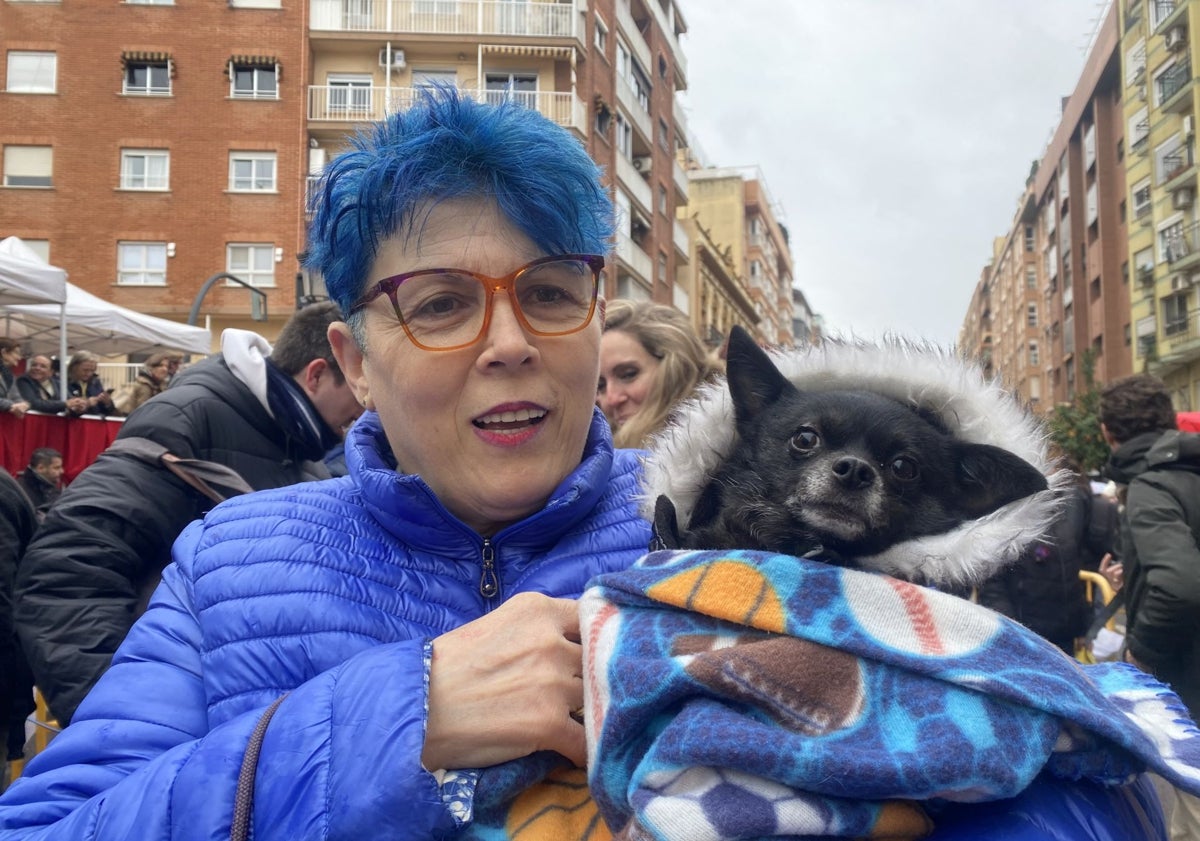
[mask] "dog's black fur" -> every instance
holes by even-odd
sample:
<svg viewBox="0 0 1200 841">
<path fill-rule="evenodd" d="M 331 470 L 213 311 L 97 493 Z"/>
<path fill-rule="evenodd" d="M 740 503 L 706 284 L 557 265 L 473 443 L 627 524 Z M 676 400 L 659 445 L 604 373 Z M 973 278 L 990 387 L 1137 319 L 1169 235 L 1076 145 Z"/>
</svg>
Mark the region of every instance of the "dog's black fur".
<svg viewBox="0 0 1200 841">
<path fill-rule="evenodd" d="M 936 415 L 870 391 L 801 391 L 785 378 L 745 331 L 736 326 L 731 332 L 727 355 L 728 386 L 734 407 L 738 437 L 734 447 L 701 492 L 685 532 L 679 533 L 673 504 L 664 496 L 658 498 L 655 519 L 656 548 L 760 549 L 802 556 L 812 554 L 847 565 L 907 539 L 946 532 L 965 521 L 977 518 L 1047 487 L 1046 478 L 1029 463 L 1002 448 L 964 442 L 954 437 Z"/>
</svg>

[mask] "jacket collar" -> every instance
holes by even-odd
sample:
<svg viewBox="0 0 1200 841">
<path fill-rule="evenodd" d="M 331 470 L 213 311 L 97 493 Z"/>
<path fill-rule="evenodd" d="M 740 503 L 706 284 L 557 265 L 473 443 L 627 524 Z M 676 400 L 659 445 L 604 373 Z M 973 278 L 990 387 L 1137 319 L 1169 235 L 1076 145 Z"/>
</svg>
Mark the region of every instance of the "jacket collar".
<svg viewBox="0 0 1200 841">
<path fill-rule="evenodd" d="M 364 505 L 385 529 L 412 547 L 441 554 L 477 553 L 484 539 L 445 508 L 432 490 L 419 475 L 398 473 L 394 456 L 376 412 L 365 412 L 348 431 L 345 444 L 347 470 L 363 496 Z M 597 408 L 593 416 L 581 463 L 555 490 L 542 510 L 519 522 L 506 527 L 491 538 L 494 543 L 502 542 L 511 547 L 536 547 L 552 545 L 590 512 L 606 490 L 613 463 L 613 451 L 608 423 Z"/>
</svg>

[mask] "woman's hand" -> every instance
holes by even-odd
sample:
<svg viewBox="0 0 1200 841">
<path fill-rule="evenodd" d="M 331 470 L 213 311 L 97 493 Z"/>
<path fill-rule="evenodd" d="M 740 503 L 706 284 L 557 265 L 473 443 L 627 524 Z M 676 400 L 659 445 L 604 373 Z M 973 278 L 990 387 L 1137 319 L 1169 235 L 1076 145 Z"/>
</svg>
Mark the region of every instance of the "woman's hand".
<svg viewBox="0 0 1200 841">
<path fill-rule="evenodd" d="M 26 412 L 30 410 L 30 403 L 23 401 L 14 402 L 9 410 L 11 413 L 17 417 L 23 417 Z"/>
<path fill-rule="evenodd" d="M 1123 585 L 1123 563 L 1114 560 L 1111 553 L 1106 553 L 1100 562 L 1098 570 L 1101 575 L 1103 575 L 1115 591 L 1120 590 Z"/>
<path fill-rule="evenodd" d="M 429 713 L 421 764 L 428 770 L 486 767 L 543 750 L 554 750 L 581 766 L 587 757 L 583 726 L 570 715 L 583 704 L 582 649 L 579 640 L 579 621 L 575 601 L 527 593 L 512 597 L 489 614 L 435 638 L 429 690 Z"/>
<path fill-rule="evenodd" d="M 89 407 L 88 401 L 80 397 L 72 397 L 65 400 L 67 410 L 70 414 L 77 415 L 85 413 Z"/>
</svg>

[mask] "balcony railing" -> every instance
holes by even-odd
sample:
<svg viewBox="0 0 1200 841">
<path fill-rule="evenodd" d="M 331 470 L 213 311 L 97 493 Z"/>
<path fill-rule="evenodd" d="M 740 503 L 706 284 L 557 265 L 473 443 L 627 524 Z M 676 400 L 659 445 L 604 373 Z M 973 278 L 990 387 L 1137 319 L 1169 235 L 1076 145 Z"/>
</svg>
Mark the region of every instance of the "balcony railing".
<svg viewBox="0 0 1200 841">
<path fill-rule="evenodd" d="M 310 0 L 310 29 L 326 31 L 454 35 L 536 36 L 555 38 L 579 38 L 582 17 L 575 13 L 575 3 L 545 2 L 510 2 L 506 0 Z"/>
<path fill-rule="evenodd" d="M 1165 104 L 1186 85 L 1192 81 L 1190 59 L 1174 65 L 1157 78 L 1159 89 L 1159 100 L 1161 104 Z"/>
<path fill-rule="evenodd" d="M 1185 227 L 1181 222 L 1163 232 L 1165 260 L 1170 264 L 1176 263 L 1194 254 L 1200 254 L 1200 222 L 1195 222 Z"/>
<path fill-rule="evenodd" d="M 308 88 L 308 120 L 315 122 L 364 122 L 381 120 L 389 114 L 409 107 L 415 100 L 419 88 L 365 86 L 313 85 Z M 497 91 L 462 89 L 464 94 L 489 102 L 499 102 L 510 96 L 518 103 L 537 111 L 557 124 L 586 134 L 588 126 L 583 102 L 572 92 L 542 91 Z"/>
</svg>

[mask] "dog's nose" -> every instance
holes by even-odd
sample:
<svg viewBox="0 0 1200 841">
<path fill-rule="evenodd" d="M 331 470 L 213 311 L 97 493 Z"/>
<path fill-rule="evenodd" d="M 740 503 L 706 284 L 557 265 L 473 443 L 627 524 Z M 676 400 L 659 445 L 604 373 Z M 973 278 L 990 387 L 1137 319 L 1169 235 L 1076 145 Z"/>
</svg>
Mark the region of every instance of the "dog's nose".
<svg viewBox="0 0 1200 841">
<path fill-rule="evenodd" d="M 833 464 L 832 470 L 837 479 L 849 490 L 856 490 L 870 485 L 874 481 L 875 472 L 868 462 L 853 456 L 847 456 L 839 459 Z"/>
</svg>

